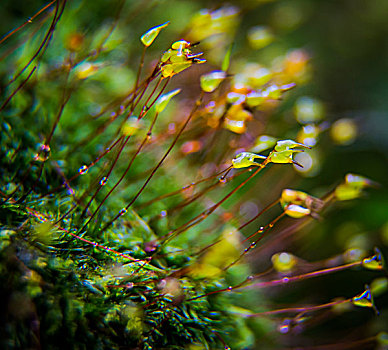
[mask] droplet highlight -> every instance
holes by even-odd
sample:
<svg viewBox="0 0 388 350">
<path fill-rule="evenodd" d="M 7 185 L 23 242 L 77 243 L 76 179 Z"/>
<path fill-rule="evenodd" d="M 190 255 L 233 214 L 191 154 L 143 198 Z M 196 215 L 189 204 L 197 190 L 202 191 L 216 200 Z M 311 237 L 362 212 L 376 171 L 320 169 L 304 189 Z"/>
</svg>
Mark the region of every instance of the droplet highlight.
<svg viewBox="0 0 388 350">
<path fill-rule="evenodd" d="M 127 213 L 127 209 L 125 208 L 124 208 L 120 210 L 119 215 L 121 216 Z"/>
<path fill-rule="evenodd" d="M 80 175 L 83 175 L 87 173 L 89 169 L 86 165 L 82 165 L 84 166 L 80 167 L 78 171 Z"/>
</svg>

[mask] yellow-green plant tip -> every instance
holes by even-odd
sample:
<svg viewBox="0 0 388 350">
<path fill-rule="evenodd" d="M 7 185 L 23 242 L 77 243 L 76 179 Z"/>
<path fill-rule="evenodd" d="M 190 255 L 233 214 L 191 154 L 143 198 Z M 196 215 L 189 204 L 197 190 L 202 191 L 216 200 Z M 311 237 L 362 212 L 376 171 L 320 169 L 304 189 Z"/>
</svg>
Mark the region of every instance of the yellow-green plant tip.
<svg viewBox="0 0 388 350">
<path fill-rule="evenodd" d="M 162 29 L 166 27 L 169 23 L 170 22 L 165 22 L 165 23 L 154 27 L 150 29 L 144 34 L 142 35 L 140 39 L 144 46 L 149 47 L 154 41 Z"/>
<path fill-rule="evenodd" d="M 306 200 L 309 196 L 307 193 L 300 191 L 289 189 L 284 189 L 282 192 L 280 202 L 281 200 L 281 205 L 285 206 L 286 205 L 290 203 L 297 204 L 301 204 L 306 201 Z"/>
<path fill-rule="evenodd" d="M 336 187 L 334 192 L 336 199 L 340 201 L 351 200 L 360 197 L 363 191 L 359 188 L 355 188 L 346 184 L 341 184 Z"/>
<path fill-rule="evenodd" d="M 362 293 L 358 295 L 352 299 L 352 303 L 356 306 L 363 307 L 372 307 L 373 305 L 371 301 L 371 295 L 370 290 L 367 290 Z"/>
<path fill-rule="evenodd" d="M 75 70 L 76 77 L 81 80 L 84 80 L 97 73 L 99 69 L 103 67 L 103 64 L 98 62 L 85 62 L 78 65 Z"/>
<path fill-rule="evenodd" d="M 279 152 L 273 152 L 271 156 L 270 157 L 270 161 L 273 163 L 277 163 L 284 164 L 293 163 L 292 154 L 293 156 L 294 151 L 283 151 Z"/>
<path fill-rule="evenodd" d="M 184 62 L 172 63 L 171 66 L 172 64 L 174 74 L 177 74 L 186 69 L 190 67 L 192 64 L 189 60 L 188 62 Z"/>
<path fill-rule="evenodd" d="M 351 173 L 348 173 L 345 177 L 345 183 L 355 188 L 361 188 L 370 187 L 374 186 L 375 187 L 379 186 L 379 184 L 363 176 Z"/>
<path fill-rule="evenodd" d="M 135 134 L 140 130 L 143 125 L 143 124 L 142 120 L 139 120 L 138 117 L 134 116 L 130 116 L 132 117 L 128 118 L 121 128 L 121 133 L 126 136 L 131 136 Z"/>
<path fill-rule="evenodd" d="M 290 205 L 288 205 L 284 210 L 285 214 L 293 218 L 297 218 L 295 219 L 301 218 L 307 216 L 311 213 L 310 209 L 298 205 L 292 204 Z"/>
<path fill-rule="evenodd" d="M 217 88 L 220 84 L 226 77 L 226 73 L 223 71 L 213 71 L 200 77 L 200 85 L 203 91 L 208 92 L 212 92 L 217 89 Z"/>
<path fill-rule="evenodd" d="M 279 152 L 283 151 L 292 150 L 298 147 L 305 148 L 309 149 L 310 147 L 292 140 L 278 140 L 275 147 L 275 151 Z"/>
<path fill-rule="evenodd" d="M 246 96 L 247 103 L 249 107 L 256 107 L 262 104 L 266 99 L 262 92 L 258 91 L 253 91 L 249 93 Z"/>
<path fill-rule="evenodd" d="M 371 257 L 363 259 L 362 264 L 362 266 L 368 269 L 375 270 L 380 270 L 384 268 L 384 259 L 381 252 L 378 248 L 375 248 L 375 255 L 374 255 Z"/>
<path fill-rule="evenodd" d="M 231 54 L 233 49 L 233 44 L 231 44 L 228 49 L 226 53 L 222 62 L 222 66 L 221 67 L 222 71 L 226 72 L 228 70 L 230 63 Z"/>
<path fill-rule="evenodd" d="M 349 200 L 357 198 L 362 195 L 362 190 L 367 187 L 378 187 L 379 184 L 363 176 L 351 173 L 348 173 L 345 177 L 344 183 L 338 185 L 334 192 L 337 200 Z"/>
<path fill-rule="evenodd" d="M 371 308 L 376 312 L 374 313 L 379 314 L 378 310 L 376 309 L 371 291 L 368 285 L 365 286 L 365 291 L 358 295 L 354 297 L 353 297 L 352 301 L 353 305 L 360 307 L 367 307 Z"/>
<path fill-rule="evenodd" d="M 246 98 L 246 95 L 244 94 L 233 92 L 229 92 L 227 95 L 227 102 L 234 104 L 240 104 L 244 102 Z"/>
<path fill-rule="evenodd" d="M 243 153 L 239 153 L 232 161 L 232 164 L 233 168 L 243 168 L 248 167 L 253 165 L 257 166 L 261 166 L 261 164 L 256 162 L 255 160 L 256 158 L 261 159 L 266 159 L 266 157 L 264 156 L 249 152 L 241 152 Z"/>
<path fill-rule="evenodd" d="M 270 100 L 278 100 L 281 98 L 282 94 L 282 90 L 279 86 L 275 85 L 270 85 L 269 87 L 265 88 L 262 92 L 263 96 L 267 99 Z"/>
<path fill-rule="evenodd" d="M 166 107 L 170 100 L 175 96 L 180 93 L 181 89 L 175 89 L 165 94 L 161 95 L 158 99 L 155 104 L 155 109 L 157 113 L 159 113 L 163 111 Z"/>
<path fill-rule="evenodd" d="M 172 49 L 177 50 L 184 48 L 186 48 L 190 46 L 190 43 L 184 40 L 181 40 L 174 42 L 171 46 Z"/>
</svg>

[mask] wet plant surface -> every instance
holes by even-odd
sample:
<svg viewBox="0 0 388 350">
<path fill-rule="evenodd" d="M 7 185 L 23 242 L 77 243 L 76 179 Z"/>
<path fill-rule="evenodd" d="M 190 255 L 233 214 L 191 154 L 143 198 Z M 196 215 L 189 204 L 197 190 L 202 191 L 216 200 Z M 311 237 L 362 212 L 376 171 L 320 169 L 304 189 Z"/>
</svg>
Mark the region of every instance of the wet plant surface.
<svg viewBox="0 0 388 350">
<path fill-rule="evenodd" d="M 36 2 L 25 7 L 6 1 L 0 41 L 1 76 L 0 291 L 2 298 L 1 347 L 8 349 L 340 349 L 385 349 L 388 343 L 386 305 L 387 273 L 384 258 L 388 241 L 386 156 L 378 130 L 374 142 L 370 133 L 381 118 L 377 112 L 369 120 L 341 112 L 340 103 L 313 96 L 325 83 L 314 89 L 315 80 L 320 81 L 318 50 L 304 44 L 313 13 L 326 5 L 297 2 L 255 2 L 211 5 L 199 2 L 128 1 L 100 2 L 55 0 L 46 4 Z M 270 15 L 271 21 L 254 22 L 252 18 L 262 10 Z M 370 4 L 369 15 L 378 26 L 378 15 Z M 349 95 L 344 107 L 353 104 Z M 331 93 L 319 93 L 329 100 Z M 353 108 L 369 108 L 360 103 Z"/>
</svg>

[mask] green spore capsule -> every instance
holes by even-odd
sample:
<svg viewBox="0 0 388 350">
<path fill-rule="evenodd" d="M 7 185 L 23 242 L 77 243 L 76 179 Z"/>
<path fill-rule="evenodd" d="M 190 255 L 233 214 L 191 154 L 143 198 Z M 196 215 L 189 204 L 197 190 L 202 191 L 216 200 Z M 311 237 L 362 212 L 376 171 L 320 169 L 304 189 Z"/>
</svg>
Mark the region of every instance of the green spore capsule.
<svg viewBox="0 0 388 350">
<path fill-rule="evenodd" d="M 165 23 L 154 27 L 150 29 L 144 34 L 142 35 L 140 39 L 143 44 L 145 47 L 149 47 L 154 41 L 159 34 L 162 29 L 166 27 L 169 23 L 170 22 L 165 22 Z"/>
<path fill-rule="evenodd" d="M 261 155 L 259 155 L 249 152 L 243 152 L 241 153 L 240 153 L 232 160 L 233 168 L 243 168 L 251 166 L 261 166 L 261 164 L 256 162 L 255 159 L 266 159 L 266 157 Z"/>
<path fill-rule="evenodd" d="M 360 307 L 367 307 L 372 308 L 375 312 L 376 314 L 380 314 L 376 308 L 374 303 L 373 296 L 368 285 L 365 286 L 365 291 L 358 295 L 352 298 L 352 301 L 353 305 Z"/>
<path fill-rule="evenodd" d="M 374 255 L 371 257 L 363 259 L 362 264 L 362 266 L 368 269 L 375 270 L 379 270 L 383 269 L 385 264 L 384 259 L 381 252 L 378 248 L 375 248 L 375 255 Z"/>
</svg>

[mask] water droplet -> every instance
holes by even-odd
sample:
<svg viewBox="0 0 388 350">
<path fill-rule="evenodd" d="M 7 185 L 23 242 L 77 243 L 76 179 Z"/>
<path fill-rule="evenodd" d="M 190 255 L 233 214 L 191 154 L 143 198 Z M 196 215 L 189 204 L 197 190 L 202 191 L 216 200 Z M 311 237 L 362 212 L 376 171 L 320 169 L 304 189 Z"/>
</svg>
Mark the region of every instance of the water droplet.
<svg viewBox="0 0 388 350">
<path fill-rule="evenodd" d="M 247 277 L 247 281 L 252 281 L 254 278 L 255 277 L 251 275 Z"/>
<path fill-rule="evenodd" d="M 83 175 L 87 173 L 89 169 L 86 165 L 83 165 L 83 166 L 79 168 L 78 173 L 79 171 L 80 175 Z"/>
<path fill-rule="evenodd" d="M 125 208 L 124 208 L 120 210 L 119 215 L 123 215 L 127 213 L 127 209 Z"/>
<path fill-rule="evenodd" d="M 289 326 L 287 325 L 282 325 L 280 326 L 279 327 L 279 332 L 283 334 L 289 333 L 288 332 L 289 330 Z"/>
<path fill-rule="evenodd" d="M 219 180 L 219 182 L 224 183 L 226 183 L 226 178 L 224 177 L 220 177 Z"/>
<path fill-rule="evenodd" d="M 289 332 L 290 328 L 291 320 L 289 319 L 285 319 L 280 325 L 279 323 L 278 330 L 279 332 L 283 334 L 285 334 Z"/>
<path fill-rule="evenodd" d="M 225 346 L 225 350 L 230 350 L 232 349 L 228 346 Z"/>
<path fill-rule="evenodd" d="M 250 248 L 254 248 L 256 246 L 256 242 L 252 242 L 250 246 Z"/>
<path fill-rule="evenodd" d="M 99 181 L 101 182 L 99 182 L 101 186 L 107 185 L 106 184 L 108 179 L 106 178 L 108 177 L 104 177 Z"/>
<path fill-rule="evenodd" d="M 67 193 L 70 195 L 72 195 L 76 192 L 71 188 L 70 187 L 67 189 Z"/>
<path fill-rule="evenodd" d="M 288 277 L 284 277 L 282 280 L 283 283 L 288 283 L 289 282 L 289 278 Z"/>
<path fill-rule="evenodd" d="M 275 225 L 272 223 L 271 222 L 268 226 L 270 227 L 268 228 L 271 228 Z"/>
<path fill-rule="evenodd" d="M 248 252 L 249 250 L 249 248 L 244 249 L 244 252 Z"/>
<path fill-rule="evenodd" d="M 42 162 L 44 162 L 49 158 L 51 154 L 51 150 L 49 146 L 50 145 L 40 144 L 39 143 L 38 152 L 34 157 L 34 160 Z"/>
<path fill-rule="evenodd" d="M 170 134 L 174 134 L 176 131 L 176 127 L 175 123 L 170 123 L 168 126 L 168 133 Z"/>
<path fill-rule="evenodd" d="M 262 226 L 261 226 L 258 231 L 258 233 L 262 233 L 264 231 L 264 227 Z"/>
<path fill-rule="evenodd" d="M 134 287 L 134 283 L 130 282 L 129 282 L 125 285 L 126 289 L 130 289 Z"/>
<path fill-rule="evenodd" d="M 231 286 L 230 285 L 227 289 L 229 290 L 227 291 L 232 291 L 233 287 Z"/>
<path fill-rule="evenodd" d="M 161 218 L 162 217 L 165 217 L 167 215 L 167 211 L 166 210 L 162 210 L 160 213 Z"/>
</svg>

